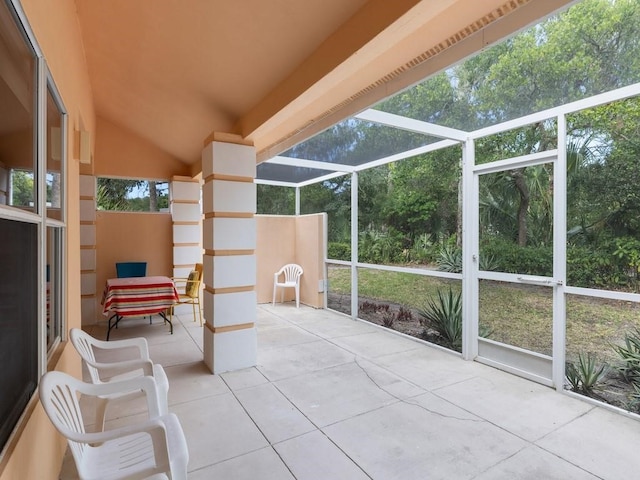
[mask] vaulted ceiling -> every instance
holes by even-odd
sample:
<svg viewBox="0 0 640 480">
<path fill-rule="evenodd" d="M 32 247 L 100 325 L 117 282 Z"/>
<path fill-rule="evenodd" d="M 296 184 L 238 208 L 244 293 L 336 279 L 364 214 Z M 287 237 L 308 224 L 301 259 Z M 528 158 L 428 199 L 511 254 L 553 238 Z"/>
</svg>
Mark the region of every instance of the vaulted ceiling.
<svg viewBox="0 0 640 480">
<path fill-rule="evenodd" d="M 263 159 L 398 91 L 569 4 L 567 0 L 161 0 L 76 0 L 97 115 L 146 139 L 198 171 L 202 145 L 213 132 L 235 133 L 253 142 Z"/>
</svg>

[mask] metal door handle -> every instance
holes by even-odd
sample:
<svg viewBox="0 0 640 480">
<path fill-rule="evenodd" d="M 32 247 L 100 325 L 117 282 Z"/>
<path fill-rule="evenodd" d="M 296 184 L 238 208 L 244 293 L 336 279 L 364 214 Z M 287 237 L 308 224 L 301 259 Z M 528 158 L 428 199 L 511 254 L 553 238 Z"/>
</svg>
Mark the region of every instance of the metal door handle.
<svg viewBox="0 0 640 480">
<path fill-rule="evenodd" d="M 560 285 L 563 283 L 557 280 L 546 277 L 538 276 L 528 276 L 524 275 L 522 276 L 518 276 L 517 279 L 520 282 L 529 284 L 542 285 Z"/>
</svg>

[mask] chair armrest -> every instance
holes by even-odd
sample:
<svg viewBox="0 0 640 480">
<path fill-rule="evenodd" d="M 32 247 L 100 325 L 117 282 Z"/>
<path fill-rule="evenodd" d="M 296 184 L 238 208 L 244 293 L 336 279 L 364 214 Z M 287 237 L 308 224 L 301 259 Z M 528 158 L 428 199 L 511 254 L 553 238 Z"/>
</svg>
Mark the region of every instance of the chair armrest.
<svg viewBox="0 0 640 480">
<path fill-rule="evenodd" d="M 122 380 L 107 383 L 95 384 L 86 383 L 78 381 L 75 385 L 78 391 L 84 395 L 96 397 L 117 394 L 123 394 L 142 390 L 146 396 L 149 418 L 161 417 L 160 401 L 158 389 L 155 379 L 151 376 L 140 376 L 132 379 Z"/>
<path fill-rule="evenodd" d="M 109 376 L 117 375 L 117 374 L 131 371 L 141 369 L 144 376 L 153 376 L 153 364 L 152 360 L 140 359 L 131 360 L 107 363 L 93 362 L 85 360 L 87 364 L 97 369 L 101 378 L 103 373 Z"/>
<path fill-rule="evenodd" d="M 113 350 L 134 347 L 138 349 L 140 359 L 148 360 L 150 359 L 147 340 L 143 337 L 136 337 L 132 338 L 118 340 L 104 341 L 93 338 L 91 342 L 92 346 L 95 347 L 106 350 Z"/>
<path fill-rule="evenodd" d="M 85 432 L 87 433 L 70 432 L 64 434 L 73 441 L 82 443 L 93 444 L 97 444 L 112 440 L 121 438 L 124 436 L 132 435 L 145 432 L 153 435 L 154 429 L 166 439 L 166 427 L 163 417 L 155 417 L 139 423 L 135 423 L 126 425 L 112 429 L 99 432 Z"/>
</svg>

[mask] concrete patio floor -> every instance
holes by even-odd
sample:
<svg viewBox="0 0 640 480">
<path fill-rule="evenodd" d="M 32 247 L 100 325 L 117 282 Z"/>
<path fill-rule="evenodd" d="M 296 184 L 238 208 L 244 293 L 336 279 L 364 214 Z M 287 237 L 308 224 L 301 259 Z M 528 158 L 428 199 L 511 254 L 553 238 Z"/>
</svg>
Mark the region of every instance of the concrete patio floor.
<svg viewBox="0 0 640 480">
<path fill-rule="evenodd" d="M 172 336 L 157 316 L 152 326 L 144 319 L 127 320 L 111 334 L 113 339 L 145 335 L 154 361 L 164 366 L 170 382 L 169 407 L 180 418 L 190 450 L 189 479 L 272 480 L 449 479 L 559 479 L 607 479 L 634 478 L 640 468 L 640 421 L 475 362 L 469 362 L 442 350 L 327 310 L 317 310 L 288 303 L 258 306 L 258 362 L 255 368 L 212 376 L 202 362 L 202 327 L 193 322 L 189 309 L 181 311 Z M 110 412 L 107 428 L 144 418 L 144 404 L 133 402 Z M 78 478 L 68 454 L 61 472 L 61 479 Z M 86 329 L 97 338 L 106 338 L 106 328 L 102 325 Z"/>
</svg>

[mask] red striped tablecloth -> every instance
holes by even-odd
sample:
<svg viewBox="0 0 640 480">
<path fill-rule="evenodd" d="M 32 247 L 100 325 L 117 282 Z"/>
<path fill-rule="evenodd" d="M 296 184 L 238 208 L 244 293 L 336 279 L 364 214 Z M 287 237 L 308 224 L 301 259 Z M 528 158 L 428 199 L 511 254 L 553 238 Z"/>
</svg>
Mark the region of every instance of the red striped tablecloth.
<svg viewBox="0 0 640 480">
<path fill-rule="evenodd" d="M 170 307 L 178 301 L 179 297 L 173 282 L 169 277 L 161 276 L 151 276 L 149 277 L 117 278 L 107 280 L 102 300 L 103 310 L 103 315 L 116 314 L 121 317 L 130 316 L 142 316 L 160 313 Z"/>
</svg>

